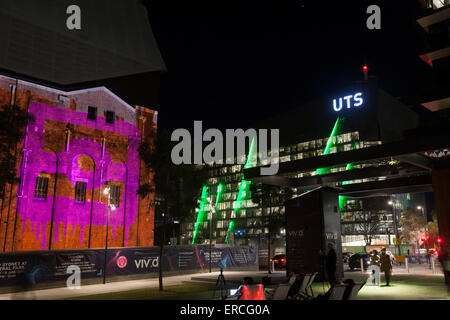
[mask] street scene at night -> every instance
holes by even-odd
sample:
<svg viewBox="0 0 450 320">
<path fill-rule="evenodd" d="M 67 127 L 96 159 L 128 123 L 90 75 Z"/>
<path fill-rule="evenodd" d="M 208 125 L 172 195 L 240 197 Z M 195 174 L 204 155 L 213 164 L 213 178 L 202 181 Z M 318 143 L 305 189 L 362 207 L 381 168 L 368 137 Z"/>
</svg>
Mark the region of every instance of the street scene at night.
<svg viewBox="0 0 450 320">
<path fill-rule="evenodd" d="M 86 302 L 95 309 L 100 300 L 115 301 L 122 311 L 147 307 L 166 313 L 168 318 L 272 317 L 303 308 L 338 313 L 374 308 L 389 313 L 391 307 L 413 313 L 414 304 L 437 303 L 423 308 L 444 309 L 450 299 L 450 0 L 347 1 L 291 0 L 284 1 L 34 0 L 0 0 L 0 305 L 55 300 L 67 307 Z M 330 300 L 344 301 L 342 307 Z"/>
</svg>

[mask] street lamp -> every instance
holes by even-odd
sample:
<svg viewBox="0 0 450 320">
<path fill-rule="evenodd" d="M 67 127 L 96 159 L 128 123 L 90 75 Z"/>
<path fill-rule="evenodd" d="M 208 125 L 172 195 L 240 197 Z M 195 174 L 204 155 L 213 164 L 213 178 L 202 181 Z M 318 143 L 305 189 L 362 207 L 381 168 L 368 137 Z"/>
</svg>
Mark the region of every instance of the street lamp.
<svg viewBox="0 0 450 320">
<path fill-rule="evenodd" d="M 210 205 L 210 209 L 209 228 L 209 271 L 211 274 L 212 270 L 212 217 L 215 212 L 215 208 L 212 203 L 212 198 L 210 194 L 209 196 L 208 194 L 207 199 Z M 209 193 L 209 188 L 208 191 Z"/>
<path fill-rule="evenodd" d="M 393 221 L 394 227 L 394 232 L 396 239 L 397 248 L 399 256 L 401 254 L 400 250 L 400 246 L 398 242 L 399 240 L 398 228 L 397 223 L 397 218 L 395 209 L 395 205 L 394 201 L 391 200 L 387 202 L 392 208 Z"/>
<path fill-rule="evenodd" d="M 426 250 L 427 250 L 426 254 L 428 255 L 428 249 L 429 251 L 428 244 L 428 232 L 427 223 L 427 219 L 426 215 L 424 211 L 424 207 L 423 207 L 419 205 L 417 208 L 419 211 L 420 209 L 425 220 L 425 240 L 422 239 L 422 240 L 425 244 Z M 419 255 L 419 261 L 420 259 L 420 253 Z"/>
<path fill-rule="evenodd" d="M 106 282 L 106 274 L 107 256 L 108 243 L 109 223 L 110 210 L 115 210 L 115 206 L 113 205 L 111 205 L 110 198 L 110 188 L 108 187 L 104 189 L 103 194 L 108 196 L 108 201 L 107 220 L 106 231 L 105 250 L 104 262 L 103 279 L 103 284 L 107 283 Z"/>
</svg>

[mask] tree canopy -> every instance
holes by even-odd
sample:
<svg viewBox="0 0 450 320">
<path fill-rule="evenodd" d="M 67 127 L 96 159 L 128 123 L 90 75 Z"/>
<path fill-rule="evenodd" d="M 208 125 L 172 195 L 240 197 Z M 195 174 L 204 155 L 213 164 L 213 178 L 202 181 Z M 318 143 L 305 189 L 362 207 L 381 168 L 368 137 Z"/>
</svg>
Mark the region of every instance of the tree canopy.
<svg viewBox="0 0 450 320">
<path fill-rule="evenodd" d="M 33 117 L 25 110 L 13 105 L 2 105 L 0 108 L 0 195 L 2 195 L 5 185 L 9 183 L 13 183 L 17 178 L 17 161 L 19 154 L 17 148 L 17 144 L 21 141 L 24 136 L 24 129 L 30 120 L 32 121 Z"/>
</svg>

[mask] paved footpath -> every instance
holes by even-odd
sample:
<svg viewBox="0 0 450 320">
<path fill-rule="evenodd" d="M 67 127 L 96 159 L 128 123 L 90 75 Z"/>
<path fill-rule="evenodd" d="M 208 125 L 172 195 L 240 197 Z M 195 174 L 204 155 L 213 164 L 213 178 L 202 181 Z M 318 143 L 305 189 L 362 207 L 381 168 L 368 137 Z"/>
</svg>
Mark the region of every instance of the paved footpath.
<svg viewBox="0 0 450 320">
<path fill-rule="evenodd" d="M 0 294 L 0 300 L 22 300 L 27 299 L 50 300 L 69 298 L 82 296 L 117 292 L 141 289 L 155 288 L 159 286 L 159 278 L 152 278 L 150 279 L 145 279 L 125 281 L 102 284 L 87 285 L 83 286 L 79 289 L 57 288 L 37 290 L 31 291 Z M 216 282 L 220 272 L 211 272 L 213 273 L 193 274 L 163 277 L 163 286 L 183 285 L 187 282 Z M 268 274 L 264 271 L 224 271 L 224 275 L 227 282 L 234 283 L 240 283 L 244 277 L 248 276 L 252 277 L 255 281 L 260 282 L 262 278 Z M 280 279 L 280 281 L 285 279 L 285 271 L 276 271 L 271 277 Z"/>
<path fill-rule="evenodd" d="M 435 274 L 425 264 L 421 265 L 410 265 L 409 273 L 407 273 L 404 266 L 398 267 L 394 267 L 391 287 L 384 287 L 384 275 L 382 275 L 382 287 L 378 288 L 366 286 L 362 289 L 359 299 L 390 299 L 448 299 L 448 294 L 444 283 L 442 271 L 438 267 Z M 160 285 L 158 278 L 152 278 L 150 279 L 145 279 L 115 282 L 104 284 L 85 285 L 79 289 L 57 288 L 2 294 L 0 294 L 0 300 L 20 300 L 27 299 L 50 300 L 69 298 L 100 294 L 152 288 L 156 288 Z M 216 283 L 219 272 L 192 274 L 164 277 L 163 282 L 165 287 L 176 285 L 182 285 L 188 283 Z M 225 271 L 224 275 L 227 283 L 227 287 L 239 285 L 244 277 L 252 277 L 255 282 L 261 283 L 262 278 L 268 275 L 266 271 Z M 368 273 L 362 273 L 358 270 L 345 272 L 345 278 L 351 278 L 358 282 L 363 282 L 368 278 Z M 287 281 L 285 271 L 276 271 L 270 275 L 273 284 Z M 318 289 L 322 288 L 320 284 L 316 284 Z"/>
</svg>

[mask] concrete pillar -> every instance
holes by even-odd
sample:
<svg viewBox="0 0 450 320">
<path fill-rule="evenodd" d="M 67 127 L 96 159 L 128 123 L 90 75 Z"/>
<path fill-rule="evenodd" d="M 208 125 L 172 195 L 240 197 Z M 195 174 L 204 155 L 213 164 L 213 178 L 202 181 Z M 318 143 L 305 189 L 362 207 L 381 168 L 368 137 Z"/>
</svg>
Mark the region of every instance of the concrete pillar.
<svg viewBox="0 0 450 320">
<path fill-rule="evenodd" d="M 440 170 L 434 170 L 432 173 L 432 180 L 435 203 L 435 212 L 437 216 L 438 225 L 440 237 L 442 238 L 440 260 L 443 265 L 446 284 L 450 287 L 450 195 L 450 169 L 444 169 Z"/>
</svg>

